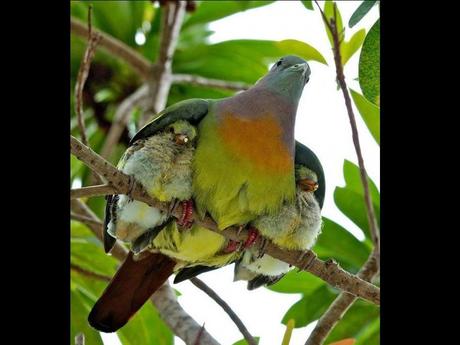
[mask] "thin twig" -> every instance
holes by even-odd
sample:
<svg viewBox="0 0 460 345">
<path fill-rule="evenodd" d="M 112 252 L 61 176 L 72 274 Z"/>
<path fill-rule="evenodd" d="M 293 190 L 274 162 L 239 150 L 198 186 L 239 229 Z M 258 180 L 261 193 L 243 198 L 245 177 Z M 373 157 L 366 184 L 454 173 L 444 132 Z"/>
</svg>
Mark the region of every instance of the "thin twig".
<svg viewBox="0 0 460 345">
<path fill-rule="evenodd" d="M 369 225 L 371 236 L 376 250 L 375 254 L 377 259 L 377 264 L 379 267 L 380 245 L 379 232 L 380 232 L 375 213 L 369 189 L 368 176 L 365 167 L 360 144 L 357 126 L 349 93 L 344 74 L 340 51 L 340 44 L 341 44 L 336 23 L 337 23 L 336 12 L 336 5 L 334 2 L 334 19 L 329 22 L 322 9 L 315 0 L 316 5 L 317 5 L 329 31 L 330 31 L 333 38 L 334 45 L 333 49 L 336 68 L 337 79 L 343 94 L 352 131 L 352 137 L 359 164 L 360 176 L 364 191 L 364 199 L 365 201 L 367 218 Z"/>
<path fill-rule="evenodd" d="M 102 226 L 102 223 L 93 219 L 80 214 L 77 214 L 73 212 L 71 212 L 70 217 L 71 215 L 71 219 L 78 221 L 88 226 L 93 226 L 98 227 L 98 228 Z"/>
<path fill-rule="evenodd" d="M 249 345 L 257 345 L 256 341 L 249 332 L 241 320 L 237 315 L 225 301 L 213 290 L 206 284 L 198 278 L 194 277 L 188 280 L 193 284 L 208 295 L 211 298 L 225 311 L 235 324 L 246 340 Z"/>
<path fill-rule="evenodd" d="M 180 305 L 174 291 L 167 282 L 154 293 L 150 299 L 157 309 L 162 319 L 174 333 L 186 343 L 191 344 L 200 331 L 201 327 Z M 84 220 L 88 218 L 92 221 L 85 223 L 102 243 L 102 221 L 90 210 L 88 206 L 78 199 L 73 199 L 71 202 L 71 209 L 74 214 L 81 215 Z M 117 242 L 111 251 L 111 255 L 120 261 L 124 261 L 128 253 L 127 249 Z M 201 345 L 220 345 L 208 332 L 204 330 L 201 339 Z"/>
<path fill-rule="evenodd" d="M 238 91 L 247 90 L 251 85 L 246 83 L 240 82 L 227 81 L 202 77 L 203 76 L 184 74 L 174 74 L 172 77 L 172 83 L 187 83 L 193 85 L 200 86 L 217 88 L 234 91 Z"/>
<path fill-rule="evenodd" d="M 126 44 L 111 36 L 98 30 L 93 29 L 93 35 L 96 34 L 100 35 L 101 39 L 100 38 L 99 46 L 107 50 L 109 53 L 122 59 L 126 62 L 142 77 L 146 79 L 150 76 L 151 66 L 152 64 L 144 57 Z M 76 35 L 82 37 L 87 37 L 88 33 L 88 28 L 79 20 L 71 16 L 71 32 Z"/>
<path fill-rule="evenodd" d="M 99 185 L 89 186 L 71 190 L 71 199 L 73 199 L 85 197 L 104 196 L 113 192 L 113 188 L 109 185 L 105 184 L 101 185 Z"/>
<path fill-rule="evenodd" d="M 90 278 L 94 278 L 100 280 L 108 282 L 111 280 L 111 277 L 105 275 L 90 271 L 72 263 L 70 264 L 71 270 L 72 270 Z"/>
<path fill-rule="evenodd" d="M 135 107 L 139 106 L 145 111 L 151 102 L 149 98 L 149 88 L 147 84 L 144 84 L 133 93 L 121 102 L 116 111 L 108 134 L 100 153 L 102 157 L 109 159 L 111 154 L 116 146 L 123 132 L 127 125 Z"/>
<path fill-rule="evenodd" d="M 76 83 L 75 90 L 75 111 L 76 113 L 82 141 L 87 146 L 87 141 L 84 121 L 83 114 L 83 89 L 88 76 L 89 71 L 92 59 L 94 55 L 96 47 L 101 37 L 97 34 L 92 35 L 91 28 L 91 14 L 92 6 L 90 6 L 88 10 L 88 44 L 85 51 L 79 70 Z"/>
<path fill-rule="evenodd" d="M 372 302 L 376 304 L 380 304 L 380 289 L 374 285 L 344 270 L 333 260 L 323 261 L 317 258 L 315 253 L 310 250 L 306 251 L 294 251 L 281 249 L 270 241 L 266 240 L 266 252 L 267 254 L 315 275 L 335 287 Z M 113 186 L 115 190 L 110 194 L 125 194 L 129 193 L 135 199 L 166 212 L 169 210 L 169 204 L 164 202 L 160 202 L 150 197 L 139 182 L 134 183 L 134 187 L 130 190 L 131 181 L 131 177 L 122 172 L 92 150 L 71 136 L 71 153 L 75 155 L 77 159 L 81 160 L 85 165 L 99 173 L 107 179 L 109 184 Z M 219 229 L 213 219 L 207 216 L 202 219 L 194 215 L 193 220 L 198 225 L 220 234 L 225 237 L 240 242 L 246 240 L 248 233 L 246 230 L 242 231 L 237 227 L 229 227 L 223 230 Z M 180 218 L 182 214 L 182 209 L 180 205 L 172 212 L 173 217 Z M 259 236 L 254 245 L 261 246 L 264 240 Z"/>
<path fill-rule="evenodd" d="M 168 1 L 163 8 L 162 19 L 162 27 L 160 39 L 160 47 L 158 57 L 151 71 L 151 76 L 147 81 L 152 104 L 153 112 L 157 113 L 165 107 L 172 81 L 172 61 L 177 44 L 182 23 L 184 18 L 186 5 L 186 1 Z M 141 125 L 149 119 L 146 113 L 141 119 Z"/>
<path fill-rule="evenodd" d="M 305 345 L 322 345 L 336 325 L 343 317 L 356 300 L 356 297 L 350 294 L 343 292 L 337 297 L 318 321 L 314 329 L 309 336 Z M 374 277 L 378 270 L 377 261 L 375 256 L 375 252 L 372 252 L 368 259 L 357 275 L 364 280 L 369 281 Z"/>
</svg>

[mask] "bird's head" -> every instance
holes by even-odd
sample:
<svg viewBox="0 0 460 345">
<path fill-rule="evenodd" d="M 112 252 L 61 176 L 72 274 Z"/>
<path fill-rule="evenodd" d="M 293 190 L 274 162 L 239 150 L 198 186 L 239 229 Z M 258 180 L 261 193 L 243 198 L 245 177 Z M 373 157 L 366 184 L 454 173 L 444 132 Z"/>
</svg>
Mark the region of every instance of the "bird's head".
<svg viewBox="0 0 460 345">
<path fill-rule="evenodd" d="M 299 187 L 304 191 L 315 192 L 318 188 L 318 178 L 316 173 L 310 169 L 302 165 L 296 165 L 295 173 L 296 177 L 296 182 Z"/>
<path fill-rule="evenodd" d="M 267 75 L 260 79 L 255 85 L 258 86 L 265 87 L 290 99 L 298 101 L 302 93 L 304 87 L 309 80 L 311 72 L 309 65 L 304 59 L 293 55 L 289 55 L 279 59 L 272 67 Z"/>
<path fill-rule="evenodd" d="M 197 135 L 197 131 L 195 127 L 191 125 L 188 121 L 183 120 L 179 120 L 175 122 L 168 126 L 168 129 L 174 134 L 174 138 L 177 144 L 185 144 L 191 142 L 195 139 Z"/>
</svg>

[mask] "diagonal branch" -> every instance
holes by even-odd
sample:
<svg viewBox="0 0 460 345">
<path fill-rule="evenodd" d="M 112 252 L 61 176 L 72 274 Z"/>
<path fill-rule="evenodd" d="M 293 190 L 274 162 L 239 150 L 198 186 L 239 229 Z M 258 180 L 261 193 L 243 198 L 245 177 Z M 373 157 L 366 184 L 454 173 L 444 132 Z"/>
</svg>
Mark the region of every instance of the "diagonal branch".
<svg viewBox="0 0 460 345">
<path fill-rule="evenodd" d="M 335 287 L 379 305 L 380 303 L 380 289 L 374 285 L 340 268 L 336 262 L 332 260 L 323 261 L 317 258 L 315 253 L 311 251 L 290 251 L 284 250 L 278 247 L 266 239 L 266 248 L 265 252 L 271 256 L 313 274 Z M 123 173 L 92 150 L 71 136 L 71 152 L 80 160 L 91 169 L 101 174 L 107 179 L 109 184 L 114 188 L 113 194 L 130 194 L 132 198 L 136 199 L 161 210 L 168 211 L 169 207 L 168 203 L 157 201 L 150 197 L 139 182 L 131 183 L 131 177 Z M 240 242 L 246 240 L 248 234 L 247 230 L 241 231 L 236 227 L 229 227 L 221 231 L 215 222 L 208 216 L 201 219 L 194 216 L 194 222 L 198 225 L 220 234 L 225 237 Z M 172 215 L 179 219 L 183 213 L 180 205 L 173 210 Z M 255 242 L 255 246 L 261 246 L 264 240 L 260 236 Z"/>
<path fill-rule="evenodd" d="M 98 30 L 93 29 L 93 33 L 100 35 L 101 39 L 100 38 L 99 46 L 105 49 L 111 54 L 119 57 L 129 64 L 139 75 L 145 79 L 149 77 L 151 69 L 151 63 L 139 53 L 124 43 L 117 39 L 116 39 L 109 35 Z M 71 32 L 76 35 L 82 37 L 87 37 L 88 33 L 87 27 L 79 20 L 71 16 Z"/>
<path fill-rule="evenodd" d="M 72 270 L 90 278 L 92 278 L 108 282 L 112 279 L 110 278 L 112 277 L 101 274 L 87 270 L 77 265 L 71 263 L 70 265 L 71 269 Z"/>
<path fill-rule="evenodd" d="M 206 284 L 198 278 L 194 277 L 188 280 L 193 284 L 208 295 L 211 298 L 224 310 L 236 325 L 246 340 L 249 345 L 257 345 L 256 341 L 249 332 L 241 320 L 237 315 L 225 301 L 214 291 Z"/>
<path fill-rule="evenodd" d="M 366 208 L 366 213 L 369 225 L 371 236 L 376 250 L 375 253 L 377 260 L 377 265 L 379 266 L 380 247 L 379 228 L 369 190 L 368 178 L 363 159 L 355 117 L 348 88 L 345 79 L 341 57 L 340 48 L 340 43 L 341 45 L 337 26 L 336 5 L 334 2 L 334 18 L 329 21 L 316 0 L 315 2 L 320 11 L 324 21 L 333 38 L 333 50 L 336 69 L 337 79 L 343 94 L 352 131 L 352 137 L 356 152 L 360 171 L 360 176 L 364 191 L 364 196 Z"/>
<path fill-rule="evenodd" d="M 305 345 L 322 345 L 330 333 L 352 305 L 356 301 L 356 297 L 348 293 L 343 292 L 336 298 L 319 320 L 306 342 Z M 377 259 L 373 251 L 357 275 L 361 278 L 367 281 L 370 281 L 378 271 Z"/>
<path fill-rule="evenodd" d="M 104 196 L 113 192 L 113 188 L 109 185 L 103 184 L 105 185 L 97 185 L 85 187 L 80 188 L 71 190 L 71 199 L 75 199 L 84 197 L 103 196 Z"/>
<path fill-rule="evenodd" d="M 166 282 L 154 293 L 150 299 L 158 311 L 162 319 L 174 333 L 186 343 L 190 345 L 200 332 L 202 332 L 201 339 L 201 345 L 220 345 L 208 332 L 201 330 L 201 326 L 189 315 L 185 311 L 180 305 L 173 290 Z M 81 216 L 82 221 L 87 225 L 102 243 L 102 233 L 103 229 L 101 220 L 90 210 L 88 206 L 79 200 L 71 200 L 71 208 L 73 213 Z M 117 242 L 110 253 L 121 262 L 127 257 L 128 250 Z M 90 222 L 85 222 L 85 219 L 90 219 Z"/>
</svg>

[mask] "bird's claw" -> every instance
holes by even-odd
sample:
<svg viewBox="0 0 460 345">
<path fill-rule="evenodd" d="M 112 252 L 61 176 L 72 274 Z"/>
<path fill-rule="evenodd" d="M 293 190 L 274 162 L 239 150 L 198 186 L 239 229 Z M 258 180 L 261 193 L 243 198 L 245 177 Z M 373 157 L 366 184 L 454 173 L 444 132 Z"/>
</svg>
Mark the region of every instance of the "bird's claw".
<svg viewBox="0 0 460 345">
<path fill-rule="evenodd" d="M 244 243 L 243 244 L 242 248 L 245 249 L 246 249 L 252 246 L 260 236 L 259 232 L 257 228 L 251 226 L 248 230 L 248 236 Z"/>
<path fill-rule="evenodd" d="M 135 188 L 136 182 L 135 178 L 133 176 L 129 176 L 129 180 L 128 187 L 127 195 L 129 199 L 129 201 L 133 201 L 134 200 L 133 193 Z"/>
<path fill-rule="evenodd" d="M 177 220 L 177 224 L 181 227 L 185 229 L 190 229 L 193 223 L 193 203 L 192 199 L 184 201 L 180 202 L 180 203 L 182 207 L 182 212 L 181 217 Z"/>
<path fill-rule="evenodd" d="M 258 259 L 262 258 L 265 254 L 265 252 L 268 242 L 266 238 L 262 238 L 261 240 L 261 244 L 258 251 L 258 255 L 257 257 Z"/>
<path fill-rule="evenodd" d="M 307 179 L 302 179 L 297 182 L 300 187 L 303 191 L 310 192 L 315 192 L 318 188 L 319 187 L 318 183 L 310 179 L 309 179 L 305 178 Z"/>
</svg>

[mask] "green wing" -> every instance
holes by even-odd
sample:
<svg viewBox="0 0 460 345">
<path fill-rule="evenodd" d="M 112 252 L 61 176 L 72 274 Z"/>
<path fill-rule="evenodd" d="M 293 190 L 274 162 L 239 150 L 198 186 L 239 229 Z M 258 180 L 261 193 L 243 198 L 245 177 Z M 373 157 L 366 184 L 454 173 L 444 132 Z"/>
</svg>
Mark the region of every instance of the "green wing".
<svg viewBox="0 0 460 345">
<path fill-rule="evenodd" d="M 316 173 L 318 177 L 318 182 L 319 188 L 315 191 L 315 195 L 318 201 L 320 208 L 322 208 L 324 203 L 325 193 L 326 188 L 324 172 L 320 161 L 313 151 L 306 146 L 297 141 L 296 140 L 295 155 L 295 164 L 303 165 L 310 169 Z"/>
<path fill-rule="evenodd" d="M 178 120 L 186 120 L 193 125 L 197 125 L 208 112 L 210 102 L 203 99 L 190 99 L 188 100 L 182 101 L 170 106 L 159 113 L 156 117 L 137 132 L 128 145 L 132 145 L 135 141 L 149 137 L 153 135 L 158 131 Z"/>
</svg>

